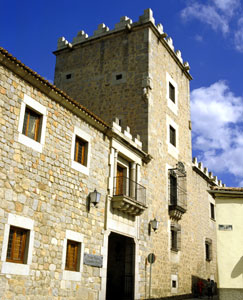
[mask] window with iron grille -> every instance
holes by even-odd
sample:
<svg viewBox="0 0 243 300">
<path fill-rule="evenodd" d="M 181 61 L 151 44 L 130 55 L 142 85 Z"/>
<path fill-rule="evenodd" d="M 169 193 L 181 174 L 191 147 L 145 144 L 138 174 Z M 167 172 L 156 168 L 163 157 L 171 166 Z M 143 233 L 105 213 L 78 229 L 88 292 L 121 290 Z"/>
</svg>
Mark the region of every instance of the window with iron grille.
<svg viewBox="0 0 243 300">
<path fill-rule="evenodd" d="M 176 147 L 176 131 L 170 124 L 169 130 L 170 138 L 170 142 L 172 145 Z"/>
<path fill-rule="evenodd" d="M 40 140 L 41 126 L 42 116 L 33 110 L 28 107 L 26 107 L 24 118 L 23 128 L 22 133 L 32 139 L 39 142 Z"/>
<path fill-rule="evenodd" d="M 172 84 L 172 83 L 169 82 L 169 97 L 175 104 L 175 88 Z"/>
<path fill-rule="evenodd" d="M 211 261 L 212 259 L 212 240 L 207 238 L 205 241 L 205 255 L 206 261 Z"/>
<path fill-rule="evenodd" d="M 10 226 L 9 238 L 8 243 L 6 262 L 23 263 L 21 264 L 26 263 L 26 257 L 25 257 L 27 252 L 26 247 L 27 249 L 27 235 L 29 231 L 25 229 L 12 226 Z"/>
<path fill-rule="evenodd" d="M 80 247 L 80 243 L 75 241 L 67 240 L 66 260 L 65 269 L 71 271 L 79 271 L 79 259 Z"/>
<path fill-rule="evenodd" d="M 181 249 L 181 227 L 180 225 L 176 223 L 172 223 L 171 226 L 171 250 L 177 252 Z"/>
<path fill-rule="evenodd" d="M 173 205 L 177 205 L 177 180 L 176 176 L 175 176 L 171 174 L 170 175 L 170 204 Z"/>
<path fill-rule="evenodd" d="M 76 136 L 75 145 L 75 154 L 74 160 L 79 163 L 85 166 L 87 166 L 87 147 L 88 143 L 80 138 L 81 137 Z"/>
</svg>

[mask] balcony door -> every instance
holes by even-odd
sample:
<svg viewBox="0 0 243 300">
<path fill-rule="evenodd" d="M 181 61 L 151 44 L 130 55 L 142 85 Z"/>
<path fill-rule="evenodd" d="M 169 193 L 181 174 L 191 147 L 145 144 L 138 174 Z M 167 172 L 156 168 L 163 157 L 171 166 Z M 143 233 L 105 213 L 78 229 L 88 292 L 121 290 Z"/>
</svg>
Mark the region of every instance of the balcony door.
<svg viewBox="0 0 243 300">
<path fill-rule="evenodd" d="M 117 169 L 116 184 L 116 195 L 125 195 L 126 193 L 126 177 L 127 169 L 120 165 L 117 165 Z"/>
</svg>

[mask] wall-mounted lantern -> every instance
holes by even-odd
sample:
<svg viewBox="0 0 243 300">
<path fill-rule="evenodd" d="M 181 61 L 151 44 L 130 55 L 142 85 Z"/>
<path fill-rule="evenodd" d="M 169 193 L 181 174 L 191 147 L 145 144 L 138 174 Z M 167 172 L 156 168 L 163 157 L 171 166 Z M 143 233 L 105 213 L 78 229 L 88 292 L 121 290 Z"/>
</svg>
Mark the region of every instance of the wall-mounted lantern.
<svg viewBox="0 0 243 300">
<path fill-rule="evenodd" d="M 149 235 L 151 235 L 151 230 L 152 228 L 155 233 L 158 228 L 159 222 L 159 221 L 155 218 L 149 222 Z"/>
<path fill-rule="evenodd" d="M 154 230 L 154 232 L 158 229 L 158 225 L 159 223 L 155 217 L 154 219 L 150 221 L 152 229 Z"/>
<path fill-rule="evenodd" d="M 101 201 L 100 200 L 101 193 L 97 192 L 96 188 L 93 193 L 92 191 L 89 196 L 90 200 L 90 204 L 91 202 L 96 208 L 97 204 Z"/>
</svg>

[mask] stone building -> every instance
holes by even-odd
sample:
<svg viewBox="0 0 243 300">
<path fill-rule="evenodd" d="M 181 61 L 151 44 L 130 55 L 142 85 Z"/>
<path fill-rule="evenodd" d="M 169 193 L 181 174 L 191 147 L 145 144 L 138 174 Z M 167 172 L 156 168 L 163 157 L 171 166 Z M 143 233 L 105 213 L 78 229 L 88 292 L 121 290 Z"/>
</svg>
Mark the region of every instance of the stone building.
<svg viewBox="0 0 243 300">
<path fill-rule="evenodd" d="M 214 196 L 216 204 L 217 220 L 217 242 L 218 246 L 217 251 L 218 279 L 218 291 L 220 300 L 241 300 L 243 297 L 243 280 L 242 276 L 243 272 L 243 257 L 242 253 L 243 241 L 243 188 L 225 187 L 212 187 L 209 193 Z"/>
<path fill-rule="evenodd" d="M 191 156 L 191 133 L 189 87 L 190 76 L 188 63 L 183 63 L 180 51 L 174 51 L 172 39 L 166 37 L 161 24 L 155 25 L 151 10 L 146 10 L 136 23 L 124 16 L 112 31 L 102 23 L 90 38 L 81 30 L 71 44 L 63 38 L 59 39 L 56 54 L 55 86 L 51 84 L 1 48 L 0 53 L 0 117 L 1 127 L 0 154 L 1 160 L 0 183 L 1 189 L 0 220 L 0 296 L 4 299 L 76 299 L 93 300 L 162 298 L 183 295 L 188 296 L 195 292 L 197 278 L 217 280 L 216 265 L 216 233 L 213 197 L 207 191 L 212 186 L 221 186 L 221 182 Z M 148 257 L 152 252 L 156 257 L 151 269 Z"/>
</svg>

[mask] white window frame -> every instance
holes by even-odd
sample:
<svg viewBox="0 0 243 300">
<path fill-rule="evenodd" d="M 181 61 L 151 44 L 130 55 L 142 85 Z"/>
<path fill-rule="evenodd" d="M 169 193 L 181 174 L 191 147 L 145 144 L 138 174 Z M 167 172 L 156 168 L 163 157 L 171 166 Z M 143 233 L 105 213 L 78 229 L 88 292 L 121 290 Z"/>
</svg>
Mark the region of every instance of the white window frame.
<svg viewBox="0 0 243 300">
<path fill-rule="evenodd" d="M 45 140 L 46 125 L 47 117 L 47 111 L 46 107 L 41 104 L 29 96 L 25 94 L 24 93 L 24 98 L 21 104 L 20 115 L 18 130 L 19 134 L 18 137 L 18 141 L 28 147 L 32 148 L 32 149 L 41 153 L 42 152 Z M 41 116 L 42 114 L 41 134 L 40 140 L 39 142 L 27 136 L 22 133 L 23 129 L 24 119 L 26 109 L 26 105 L 35 111 L 37 111 Z"/>
<path fill-rule="evenodd" d="M 29 275 L 30 271 L 30 266 L 32 262 L 32 258 L 34 239 L 34 221 L 31 219 L 21 216 L 9 213 L 8 216 L 8 220 L 6 225 L 5 223 L 3 242 L 1 257 L 2 265 L 1 273 L 5 274 L 24 275 Z M 24 246 L 28 248 L 28 250 L 27 263 L 25 264 L 20 263 L 8 262 L 6 261 L 9 236 L 10 230 L 10 226 L 13 226 L 29 230 L 29 243 Z"/>
<path fill-rule="evenodd" d="M 81 281 L 81 276 L 83 268 L 84 247 L 84 238 L 83 234 L 70 230 L 66 230 L 66 235 L 63 242 L 63 253 L 62 260 L 63 280 L 80 281 Z M 65 270 L 66 260 L 67 244 L 67 240 L 71 240 L 80 243 L 80 254 L 79 252 L 80 259 L 79 270 L 77 271 L 73 271 Z"/>
<path fill-rule="evenodd" d="M 177 293 L 178 291 L 178 275 L 174 274 L 172 275 L 171 276 L 171 293 Z M 173 288 L 172 285 L 172 281 L 176 281 L 176 288 Z"/>
<path fill-rule="evenodd" d="M 166 114 L 166 119 L 167 137 L 166 142 L 168 146 L 168 153 L 172 155 L 174 158 L 178 160 L 179 148 L 179 126 L 167 115 Z M 176 133 L 176 146 L 170 143 L 170 126 L 171 126 L 175 129 Z"/>
<path fill-rule="evenodd" d="M 166 72 L 166 94 L 167 104 L 171 111 L 176 115 L 178 115 L 178 86 L 177 84 L 170 75 L 170 74 Z M 174 86 L 175 90 L 175 103 L 170 99 L 169 94 L 169 90 L 170 90 L 169 86 L 170 83 Z"/>
<path fill-rule="evenodd" d="M 81 129 L 75 126 L 73 135 L 72 139 L 71 158 L 71 167 L 77 171 L 78 171 L 86 175 L 89 175 L 90 160 L 91 150 L 91 136 L 85 132 Z M 87 166 L 83 165 L 82 164 L 77 162 L 74 160 L 75 152 L 75 146 L 76 136 L 77 136 L 86 142 L 87 142 L 88 146 L 87 144 Z"/>
</svg>

